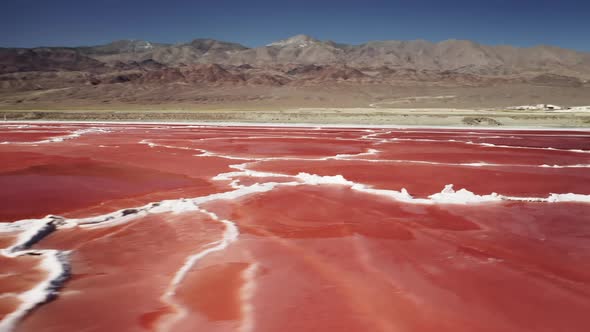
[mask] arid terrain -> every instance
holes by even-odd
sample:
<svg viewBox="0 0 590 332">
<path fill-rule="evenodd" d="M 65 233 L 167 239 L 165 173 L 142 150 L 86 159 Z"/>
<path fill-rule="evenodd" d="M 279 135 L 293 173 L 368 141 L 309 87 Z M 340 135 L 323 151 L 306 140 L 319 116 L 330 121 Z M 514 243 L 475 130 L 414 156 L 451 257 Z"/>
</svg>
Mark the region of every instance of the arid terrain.
<svg viewBox="0 0 590 332">
<path fill-rule="evenodd" d="M 143 41 L 119 41 L 101 46 L 69 48 L 0 49 L 0 109 L 5 111 L 24 110 L 103 110 L 182 111 L 205 110 L 273 111 L 303 108 L 334 108 L 401 109 L 434 108 L 476 110 L 496 110 L 513 106 L 544 103 L 566 106 L 590 105 L 590 54 L 548 46 L 521 48 L 506 46 L 487 46 L 468 41 L 453 40 L 437 43 L 422 41 L 388 41 L 370 42 L 360 45 L 345 45 L 300 35 L 261 47 L 249 48 L 238 44 L 205 39 L 179 44 L 160 44 Z"/>
<path fill-rule="evenodd" d="M 0 203 L 0 332 L 590 332 L 590 30 L 590 1 L 436 1 L 365 1 L 187 0 L 64 1 L 4 1 L 0 13 Z"/>
</svg>

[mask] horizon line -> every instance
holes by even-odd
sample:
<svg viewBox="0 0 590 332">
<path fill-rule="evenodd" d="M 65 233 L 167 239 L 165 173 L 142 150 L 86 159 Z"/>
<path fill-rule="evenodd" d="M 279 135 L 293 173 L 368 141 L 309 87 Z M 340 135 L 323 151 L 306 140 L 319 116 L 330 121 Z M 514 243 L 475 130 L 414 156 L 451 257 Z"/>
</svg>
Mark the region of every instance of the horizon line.
<svg viewBox="0 0 590 332">
<path fill-rule="evenodd" d="M 351 46 L 359 46 L 374 42 L 425 42 L 433 44 L 438 44 L 451 41 L 462 41 L 469 42 L 484 46 L 497 47 L 505 46 L 510 47 L 524 49 L 530 49 L 540 47 L 552 47 L 584 53 L 590 53 L 590 50 L 569 47 L 559 46 L 552 44 L 537 44 L 526 46 L 504 43 L 487 43 L 469 39 L 455 38 L 451 37 L 446 39 L 435 40 L 419 38 L 415 39 L 381 39 L 369 40 L 359 43 L 354 43 L 340 42 L 329 39 L 322 39 L 316 38 L 309 34 L 300 33 L 284 38 L 268 42 L 262 45 L 252 46 L 245 43 L 208 37 L 197 37 L 185 41 L 171 42 L 163 42 L 139 38 L 124 38 L 90 44 L 53 44 L 26 47 L 12 46 L 0 46 L 0 48 L 11 49 L 61 48 L 71 48 L 92 47 L 103 46 L 122 41 L 132 41 L 147 42 L 157 44 L 162 44 L 168 46 L 187 44 L 197 40 L 211 40 L 229 43 L 238 44 L 249 49 L 268 47 L 270 44 L 286 40 L 299 36 L 305 36 L 320 42 L 329 42 Z"/>
</svg>

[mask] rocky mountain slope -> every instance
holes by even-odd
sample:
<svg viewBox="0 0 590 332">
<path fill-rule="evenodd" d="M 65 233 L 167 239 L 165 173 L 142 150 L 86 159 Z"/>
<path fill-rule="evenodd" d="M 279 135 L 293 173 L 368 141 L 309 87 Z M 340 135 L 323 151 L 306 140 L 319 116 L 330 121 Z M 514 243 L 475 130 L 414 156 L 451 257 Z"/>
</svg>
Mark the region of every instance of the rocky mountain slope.
<svg viewBox="0 0 590 332">
<path fill-rule="evenodd" d="M 141 41 L 121 41 L 102 46 L 78 48 L 81 54 L 103 62 L 154 60 L 169 65 L 201 63 L 214 63 L 226 65 L 313 64 L 344 64 L 357 67 L 376 67 L 383 66 L 421 70 L 455 71 L 475 74 L 494 75 L 518 74 L 525 72 L 548 72 L 571 75 L 590 76 L 590 54 L 548 46 L 539 46 L 531 48 L 520 48 L 508 46 L 487 46 L 464 40 L 449 40 L 438 43 L 419 40 L 415 41 L 374 41 L 359 45 L 338 44 L 330 41 L 322 41 L 303 35 L 299 35 L 261 47 L 250 48 L 237 44 L 205 39 L 197 39 L 189 43 L 173 45 L 157 44 Z"/>
<path fill-rule="evenodd" d="M 26 99 L 17 96 L 22 91 L 34 91 L 32 100 L 46 100 L 50 102 L 57 90 L 63 100 L 78 98 L 98 99 L 101 94 L 116 94 L 120 100 L 150 101 L 174 100 L 179 90 L 188 95 L 185 100 L 194 100 L 193 96 L 205 94 L 212 89 L 222 91 L 220 99 L 240 91 L 239 100 L 259 96 L 253 89 L 281 88 L 269 94 L 268 99 L 292 95 L 300 88 L 329 91 L 342 86 L 369 93 L 371 89 L 383 91 L 408 87 L 487 87 L 522 84 L 540 87 L 590 88 L 590 54 L 548 46 L 525 48 L 481 45 L 470 41 L 452 40 L 435 43 L 424 41 L 376 41 L 358 45 L 339 44 L 331 41 L 321 41 L 302 34 L 261 47 L 251 48 L 238 44 L 208 39 L 196 39 L 188 43 L 166 44 L 132 40 L 117 41 L 104 45 L 86 47 L 0 48 L 0 101 L 19 102 Z"/>
<path fill-rule="evenodd" d="M 359 45 L 338 44 L 331 41 L 321 41 L 305 35 L 298 35 L 287 39 L 271 43 L 263 47 L 249 48 L 239 44 L 207 39 L 196 39 L 188 43 L 172 44 L 164 44 L 133 40 L 116 41 L 109 44 L 89 47 L 65 48 L 0 49 L 0 62 L 3 72 L 8 71 L 12 61 L 24 61 L 34 62 L 36 58 L 50 58 L 56 54 L 63 57 L 66 53 L 73 59 L 84 61 L 89 58 L 108 64 L 122 62 L 152 60 L 168 65 L 174 65 L 204 63 L 214 63 L 225 65 L 313 64 L 317 65 L 342 64 L 358 67 L 376 67 L 383 66 L 421 70 L 447 70 L 492 75 L 502 75 L 526 72 L 566 72 L 570 74 L 590 75 L 590 53 L 579 52 L 548 46 L 540 46 L 529 48 L 520 48 L 508 46 L 487 46 L 464 40 L 449 40 L 437 43 L 420 40 L 412 41 L 374 41 Z M 25 71 L 32 68 L 18 68 L 11 68 L 16 71 Z"/>
</svg>

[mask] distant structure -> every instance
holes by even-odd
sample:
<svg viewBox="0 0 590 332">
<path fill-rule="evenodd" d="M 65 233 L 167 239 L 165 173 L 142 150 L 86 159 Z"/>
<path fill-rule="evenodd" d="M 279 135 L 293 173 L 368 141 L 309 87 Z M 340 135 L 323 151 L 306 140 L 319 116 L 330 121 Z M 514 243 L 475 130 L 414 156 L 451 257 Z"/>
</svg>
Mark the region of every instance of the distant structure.
<svg viewBox="0 0 590 332">
<path fill-rule="evenodd" d="M 527 105 L 510 107 L 509 109 L 516 110 L 538 110 L 543 111 L 560 110 L 569 109 L 557 105 L 547 104 L 538 104 L 536 105 Z"/>
</svg>

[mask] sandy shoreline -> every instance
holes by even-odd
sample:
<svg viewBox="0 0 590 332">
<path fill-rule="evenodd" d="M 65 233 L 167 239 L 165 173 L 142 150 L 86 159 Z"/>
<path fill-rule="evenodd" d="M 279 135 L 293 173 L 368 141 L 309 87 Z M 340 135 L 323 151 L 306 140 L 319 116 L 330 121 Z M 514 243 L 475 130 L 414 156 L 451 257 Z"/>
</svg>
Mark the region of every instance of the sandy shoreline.
<svg viewBox="0 0 590 332">
<path fill-rule="evenodd" d="M 475 127 L 489 127 L 493 128 L 504 127 L 572 128 L 590 128 L 590 113 L 584 112 L 519 111 L 459 109 L 383 109 L 361 108 L 294 108 L 290 109 L 264 110 L 234 110 L 228 109 L 188 111 L 180 110 L 151 111 L 139 110 L 58 110 L 0 110 L 0 120 L 11 121 L 70 121 L 133 122 L 225 123 L 258 124 L 305 124 L 310 126 L 323 125 L 394 126 Z"/>
<path fill-rule="evenodd" d="M 306 123 L 288 123 L 248 122 L 208 122 L 182 121 L 178 122 L 170 121 L 111 121 L 89 120 L 11 120 L 7 121 L 1 121 L 0 123 L 13 125 L 34 124 L 75 124 L 102 125 L 106 124 L 123 125 L 161 125 L 182 126 L 209 127 L 243 127 L 262 128 L 266 127 L 271 128 L 306 128 L 311 130 L 322 129 L 438 129 L 461 130 L 471 129 L 486 130 L 499 130 L 504 131 L 517 130 L 532 131 L 536 130 L 551 131 L 578 131 L 585 132 L 590 131 L 590 127 L 554 127 L 532 126 L 498 126 L 494 127 L 484 126 L 473 127 L 461 126 L 412 125 L 346 124 L 328 124 Z"/>
</svg>

